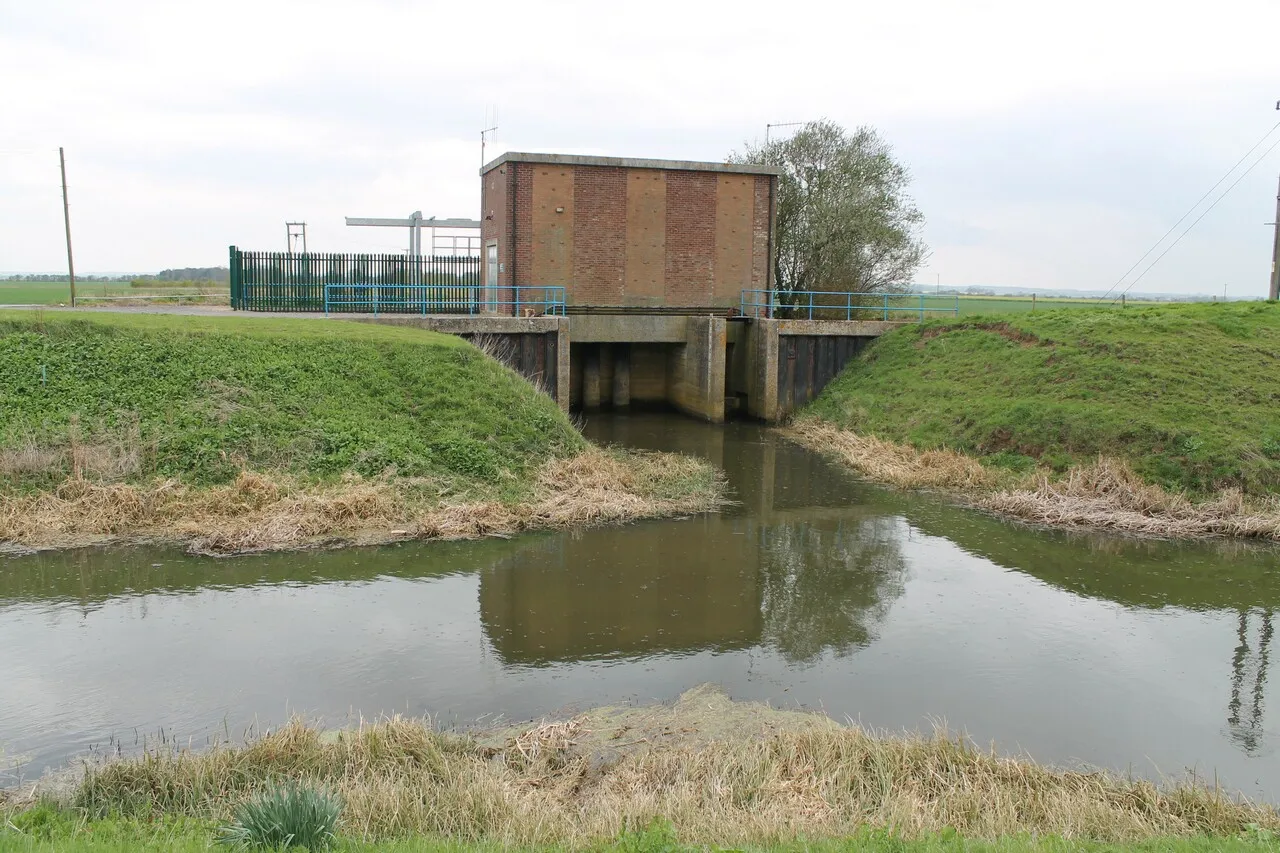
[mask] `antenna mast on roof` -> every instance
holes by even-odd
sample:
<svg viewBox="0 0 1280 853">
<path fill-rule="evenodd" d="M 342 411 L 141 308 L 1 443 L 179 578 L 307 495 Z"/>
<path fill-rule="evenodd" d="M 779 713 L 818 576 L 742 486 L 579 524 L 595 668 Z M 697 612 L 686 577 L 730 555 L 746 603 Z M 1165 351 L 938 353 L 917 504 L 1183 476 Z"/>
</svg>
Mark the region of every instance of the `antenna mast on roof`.
<svg viewBox="0 0 1280 853">
<path fill-rule="evenodd" d="M 783 123 L 766 123 L 766 138 L 765 142 L 767 147 L 769 143 L 770 132 L 773 127 L 785 127 L 800 126 L 806 124 L 806 122 L 787 122 Z"/>
<path fill-rule="evenodd" d="M 487 114 L 484 123 L 487 124 L 493 120 L 493 125 L 484 129 L 480 132 L 481 164 L 482 169 L 486 163 L 485 156 L 485 149 L 487 136 L 496 132 L 498 128 L 496 121 L 496 106 L 492 114 L 492 120 Z"/>
<path fill-rule="evenodd" d="M 300 244 L 302 254 L 307 254 L 306 239 L 306 222 L 286 222 L 287 230 L 287 250 L 289 254 L 293 254 Z"/>
<path fill-rule="evenodd" d="M 481 138 L 481 168 L 486 164 L 485 155 L 486 135 L 494 132 L 498 129 L 496 125 L 492 126 L 492 127 L 482 130 L 480 134 Z"/>
</svg>

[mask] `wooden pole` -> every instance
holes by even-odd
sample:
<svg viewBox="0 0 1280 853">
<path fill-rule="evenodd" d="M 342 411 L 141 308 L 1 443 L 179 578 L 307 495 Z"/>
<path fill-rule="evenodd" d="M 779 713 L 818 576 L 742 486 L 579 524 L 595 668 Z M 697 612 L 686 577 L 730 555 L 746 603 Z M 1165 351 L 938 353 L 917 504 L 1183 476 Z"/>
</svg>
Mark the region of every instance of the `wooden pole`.
<svg viewBox="0 0 1280 853">
<path fill-rule="evenodd" d="M 70 303 L 73 308 L 76 302 L 75 280 L 71 233 L 70 229 L 69 212 L 64 149 L 60 146 L 59 151 L 63 201 L 64 207 L 64 220 L 67 250 L 70 290 Z"/>
<path fill-rule="evenodd" d="M 1273 249 L 1273 258 L 1269 294 L 1269 299 L 1274 301 L 1280 299 L 1280 188 L 1278 188 Z"/>
</svg>

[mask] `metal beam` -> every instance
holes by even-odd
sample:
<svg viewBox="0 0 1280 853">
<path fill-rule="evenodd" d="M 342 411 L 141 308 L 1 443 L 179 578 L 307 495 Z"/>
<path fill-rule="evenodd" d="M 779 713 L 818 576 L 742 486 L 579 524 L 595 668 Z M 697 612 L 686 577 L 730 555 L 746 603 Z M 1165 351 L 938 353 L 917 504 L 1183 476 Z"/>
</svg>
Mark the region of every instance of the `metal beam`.
<svg viewBox="0 0 1280 853">
<path fill-rule="evenodd" d="M 414 220 L 408 219 L 346 217 L 346 225 L 351 226 L 362 226 L 407 227 L 412 226 Z"/>
<path fill-rule="evenodd" d="M 483 223 L 477 220 L 454 218 L 447 219 L 425 218 L 414 219 L 410 218 L 401 219 L 358 217 L 346 217 L 346 226 L 411 227 L 416 223 L 422 227 L 435 228 L 464 228 L 479 229 Z"/>
</svg>

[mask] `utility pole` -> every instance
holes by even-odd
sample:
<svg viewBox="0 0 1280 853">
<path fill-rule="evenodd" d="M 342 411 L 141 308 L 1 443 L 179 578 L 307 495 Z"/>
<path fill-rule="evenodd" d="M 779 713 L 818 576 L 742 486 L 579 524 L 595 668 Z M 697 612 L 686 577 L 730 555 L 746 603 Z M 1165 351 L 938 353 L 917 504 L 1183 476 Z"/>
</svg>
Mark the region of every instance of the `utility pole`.
<svg viewBox="0 0 1280 853">
<path fill-rule="evenodd" d="M 64 220 L 69 274 L 70 294 L 70 304 L 74 308 L 76 300 L 75 279 L 69 213 L 64 148 L 60 147 L 59 151 L 64 211 Z"/>
<path fill-rule="evenodd" d="M 1269 294 L 1269 299 L 1274 301 L 1280 299 L 1280 187 L 1278 185 L 1276 215 L 1274 224 L 1275 230 L 1274 234 L 1273 255 Z M 1280 104 L 1277 104 L 1278 109 L 1280 109 Z"/>
</svg>

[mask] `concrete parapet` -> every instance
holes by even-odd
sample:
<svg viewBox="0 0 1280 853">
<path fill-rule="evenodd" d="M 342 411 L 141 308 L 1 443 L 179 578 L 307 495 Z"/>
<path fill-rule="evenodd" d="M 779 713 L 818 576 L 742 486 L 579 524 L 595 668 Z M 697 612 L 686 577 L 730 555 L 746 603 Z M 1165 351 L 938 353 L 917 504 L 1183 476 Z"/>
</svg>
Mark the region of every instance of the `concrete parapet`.
<svg viewBox="0 0 1280 853">
<path fill-rule="evenodd" d="M 791 336 L 801 335 L 870 338 L 877 337 L 905 324 L 897 321 L 865 321 L 786 319 L 755 320 L 752 325 L 762 323 L 772 324 L 778 335 Z"/>
<path fill-rule="evenodd" d="M 588 315 L 576 315 L 571 318 L 570 337 L 572 343 L 608 342 L 613 343 L 685 343 L 689 316 L 592 314 Z"/>
<path fill-rule="evenodd" d="M 569 318 L 560 316 L 512 317 L 489 315 L 392 315 L 385 314 L 375 317 L 365 314 L 335 315 L 334 318 L 386 325 L 410 326 L 443 333 L 459 335 L 543 333 L 563 331 L 567 335 L 569 328 Z"/>
</svg>

